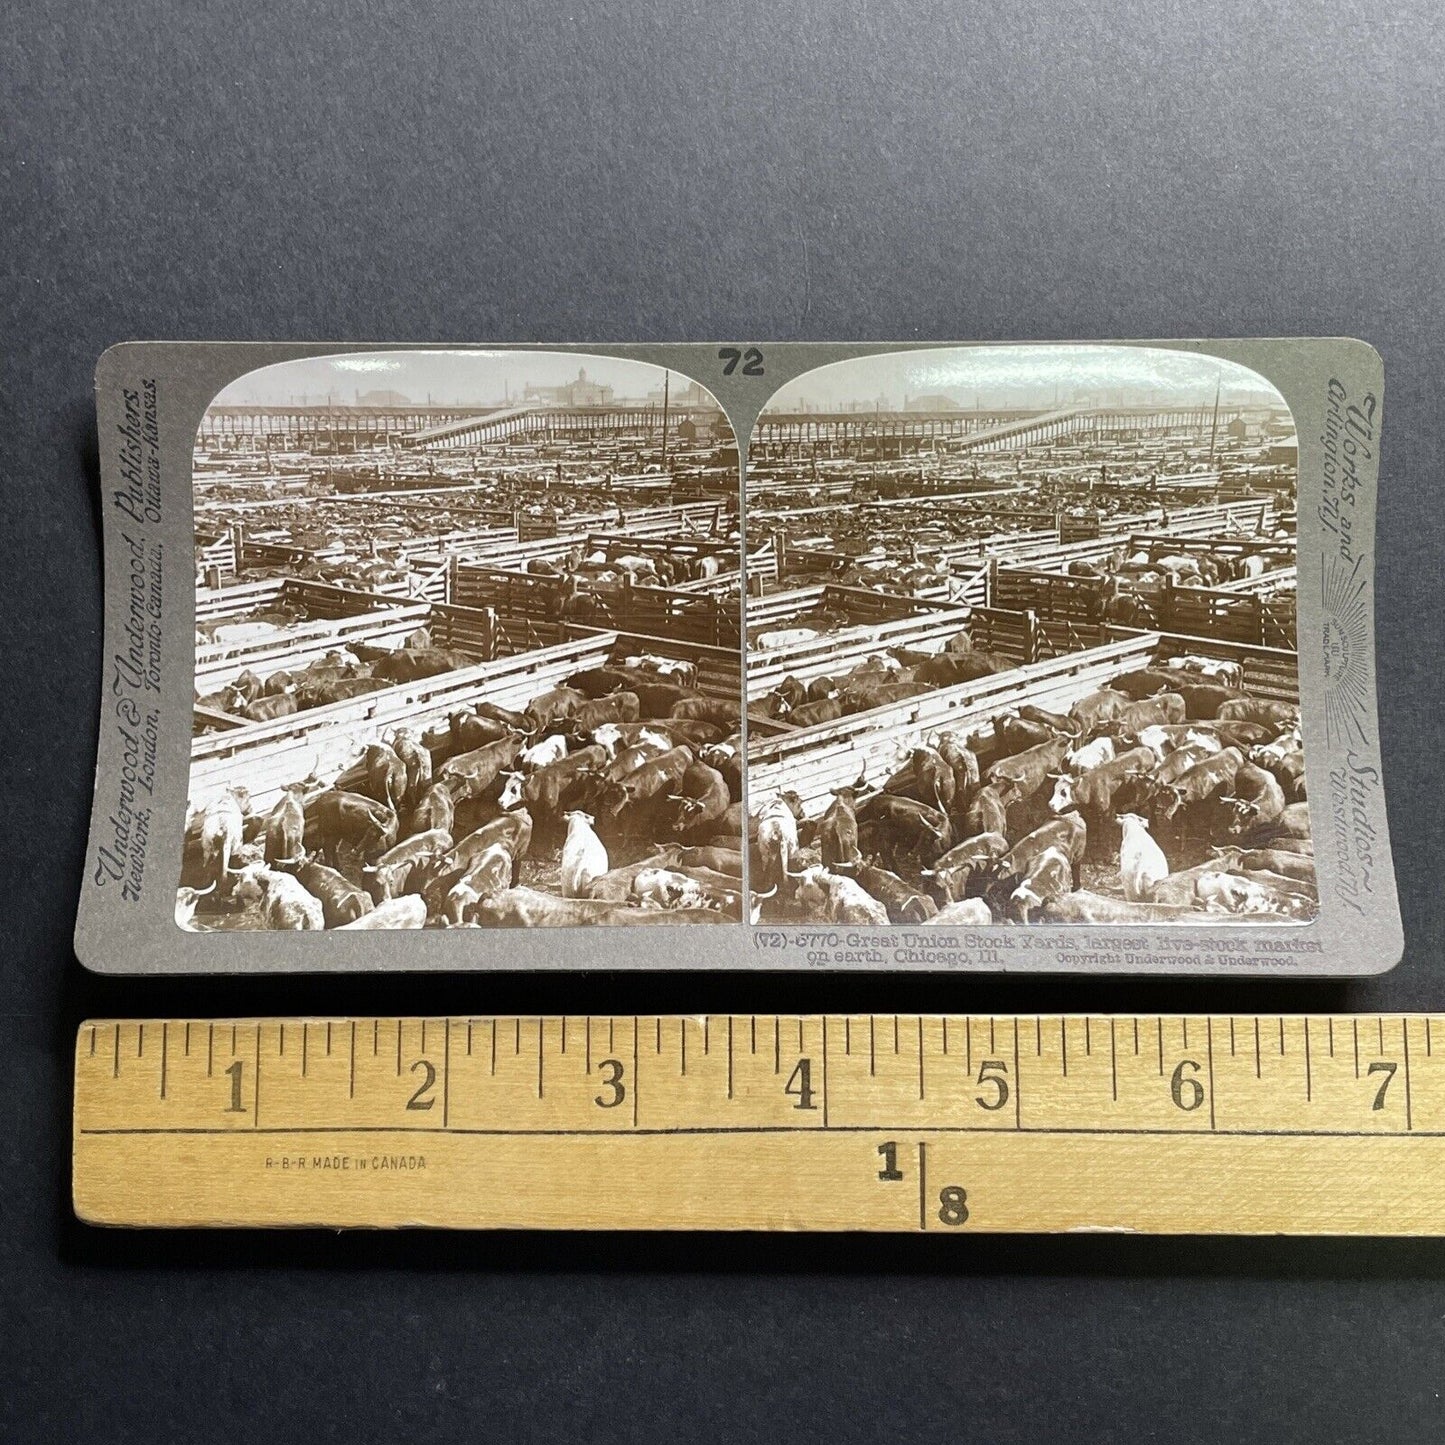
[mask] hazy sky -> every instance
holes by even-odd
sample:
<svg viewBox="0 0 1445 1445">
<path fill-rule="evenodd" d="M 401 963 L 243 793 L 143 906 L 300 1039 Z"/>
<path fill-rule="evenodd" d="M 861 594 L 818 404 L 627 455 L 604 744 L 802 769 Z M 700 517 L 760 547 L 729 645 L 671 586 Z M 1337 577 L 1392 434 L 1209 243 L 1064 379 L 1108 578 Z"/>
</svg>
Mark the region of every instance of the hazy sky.
<svg viewBox="0 0 1445 1445">
<path fill-rule="evenodd" d="M 801 399 L 815 406 L 871 403 L 882 395 L 891 406 L 901 407 L 907 397 L 943 392 L 970 406 L 977 395 L 984 405 L 1051 406 L 1054 401 L 1093 400 L 1130 404 L 1212 404 L 1217 379 L 1223 403 L 1282 403 L 1278 393 L 1265 379 L 1237 364 L 1178 351 L 1098 345 L 1010 346 L 936 348 L 855 359 L 818 369 L 782 386 L 767 409 L 795 410 Z"/>
<path fill-rule="evenodd" d="M 505 394 L 517 398 L 525 384 L 555 386 L 575 379 L 584 367 L 589 379 L 612 386 L 619 397 L 640 397 L 662 385 L 663 369 L 645 363 L 569 353 L 498 351 L 395 352 L 351 353 L 295 360 L 253 371 L 237 379 L 216 396 L 213 404 L 281 404 L 325 401 L 329 394 L 338 404 L 352 403 L 358 394 L 374 390 L 395 390 L 410 401 L 483 405 L 502 402 Z M 686 383 L 674 372 L 673 387 Z"/>
</svg>

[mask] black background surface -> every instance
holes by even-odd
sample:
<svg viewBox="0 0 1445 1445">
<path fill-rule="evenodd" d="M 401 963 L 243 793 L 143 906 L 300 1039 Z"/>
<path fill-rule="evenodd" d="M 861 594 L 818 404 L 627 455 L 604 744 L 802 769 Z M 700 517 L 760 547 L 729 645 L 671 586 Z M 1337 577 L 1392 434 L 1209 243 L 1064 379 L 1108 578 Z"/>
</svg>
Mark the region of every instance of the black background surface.
<svg viewBox="0 0 1445 1445">
<path fill-rule="evenodd" d="M 0 1432 L 15 1440 L 98 1440 L 461 1439 L 1438 1440 L 1445 1434 L 1445 1249 L 1430 1243 L 804 1238 L 114 1234 L 81 1229 L 68 1212 L 69 1053 L 77 1020 L 95 1014 L 693 1010 L 1442 1009 L 1439 731 L 1444 505 L 1437 417 L 1442 378 L 1442 26 L 1429 0 L 1372 9 L 1348 3 L 1055 4 L 597 3 L 558 8 L 438 3 L 141 5 L 129 0 L 20 0 L 0 25 L 0 271 L 5 632 L 3 874 L 10 894 L 0 994 Z M 1384 755 L 1408 951 L 1395 974 L 1358 984 L 1136 983 L 970 978 L 501 978 L 104 982 L 81 974 L 70 945 L 92 780 L 100 618 L 92 368 L 105 345 L 130 338 L 448 340 L 1047 339 L 1344 333 L 1369 339 L 1386 358 L 1378 623 Z"/>
</svg>

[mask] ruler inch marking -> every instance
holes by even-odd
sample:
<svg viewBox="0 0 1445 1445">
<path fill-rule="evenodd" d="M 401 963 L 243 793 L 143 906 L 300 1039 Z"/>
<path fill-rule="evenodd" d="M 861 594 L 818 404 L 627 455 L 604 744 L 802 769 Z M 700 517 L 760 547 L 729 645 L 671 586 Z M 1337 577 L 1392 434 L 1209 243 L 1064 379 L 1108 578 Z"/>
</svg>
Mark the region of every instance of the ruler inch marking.
<svg viewBox="0 0 1445 1445">
<path fill-rule="evenodd" d="M 1400 1020 L 1402 1032 L 1404 1079 L 1405 1091 L 1406 1133 L 1413 1131 L 1411 1079 L 1411 1067 L 1407 1017 L 1402 1016 Z"/>
<path fill-rule="evenodd" d="M 927 1188 L 926 1143 L 920 1139 L 918 1146 L 919 1194 L 919 1226 L 920 1232 L 927 1232 Z"/>
<path fill-rule="evenodd" d="M 160 1071 L 159 1097 L 164 1100 L 166 1096 L 168 1061 L 168 1022 L 162 1022 L 162 1037 Z"/>
</svg>

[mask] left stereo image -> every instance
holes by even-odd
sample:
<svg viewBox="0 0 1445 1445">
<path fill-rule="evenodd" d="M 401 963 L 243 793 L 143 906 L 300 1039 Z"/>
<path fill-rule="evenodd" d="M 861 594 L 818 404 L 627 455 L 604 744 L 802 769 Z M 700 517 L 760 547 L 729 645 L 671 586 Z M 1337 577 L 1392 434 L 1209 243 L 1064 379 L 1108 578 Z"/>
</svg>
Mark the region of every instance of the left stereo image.
<svg viewBox="0 0 1445 1445">
<path fill-rule="evenodd" d="M 544 351 L 363 352 L 295 359 L 253 370 L 223 387 L 203 415 L 191 460 L 195 561 L 194 724 L 175 921 L 189 931 L 737 922 L 743 920 L 739 444 L 714 395 L 690 377 L 644 361 Z"/>
</svg>

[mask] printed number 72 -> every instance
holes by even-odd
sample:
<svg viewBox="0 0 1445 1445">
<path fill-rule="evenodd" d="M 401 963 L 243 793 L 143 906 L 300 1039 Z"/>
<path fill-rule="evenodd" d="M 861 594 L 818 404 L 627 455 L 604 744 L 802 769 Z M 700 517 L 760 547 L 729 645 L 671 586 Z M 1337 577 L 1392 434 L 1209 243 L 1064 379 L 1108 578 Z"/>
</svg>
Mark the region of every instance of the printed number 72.
<svg viewBox="0 0 1445 1445">
<path fill-rule="evenodd" d="M 724 347 L 719 350 L 718 358 L 724 362 L 723 375 L 731 376 L 741 360 L 742 362 L 741 374 L 745 376 L 764 376 L 763 353 L 756 347 L 749 347 L 745 351 L 732 347 Z"/>
</svg>

